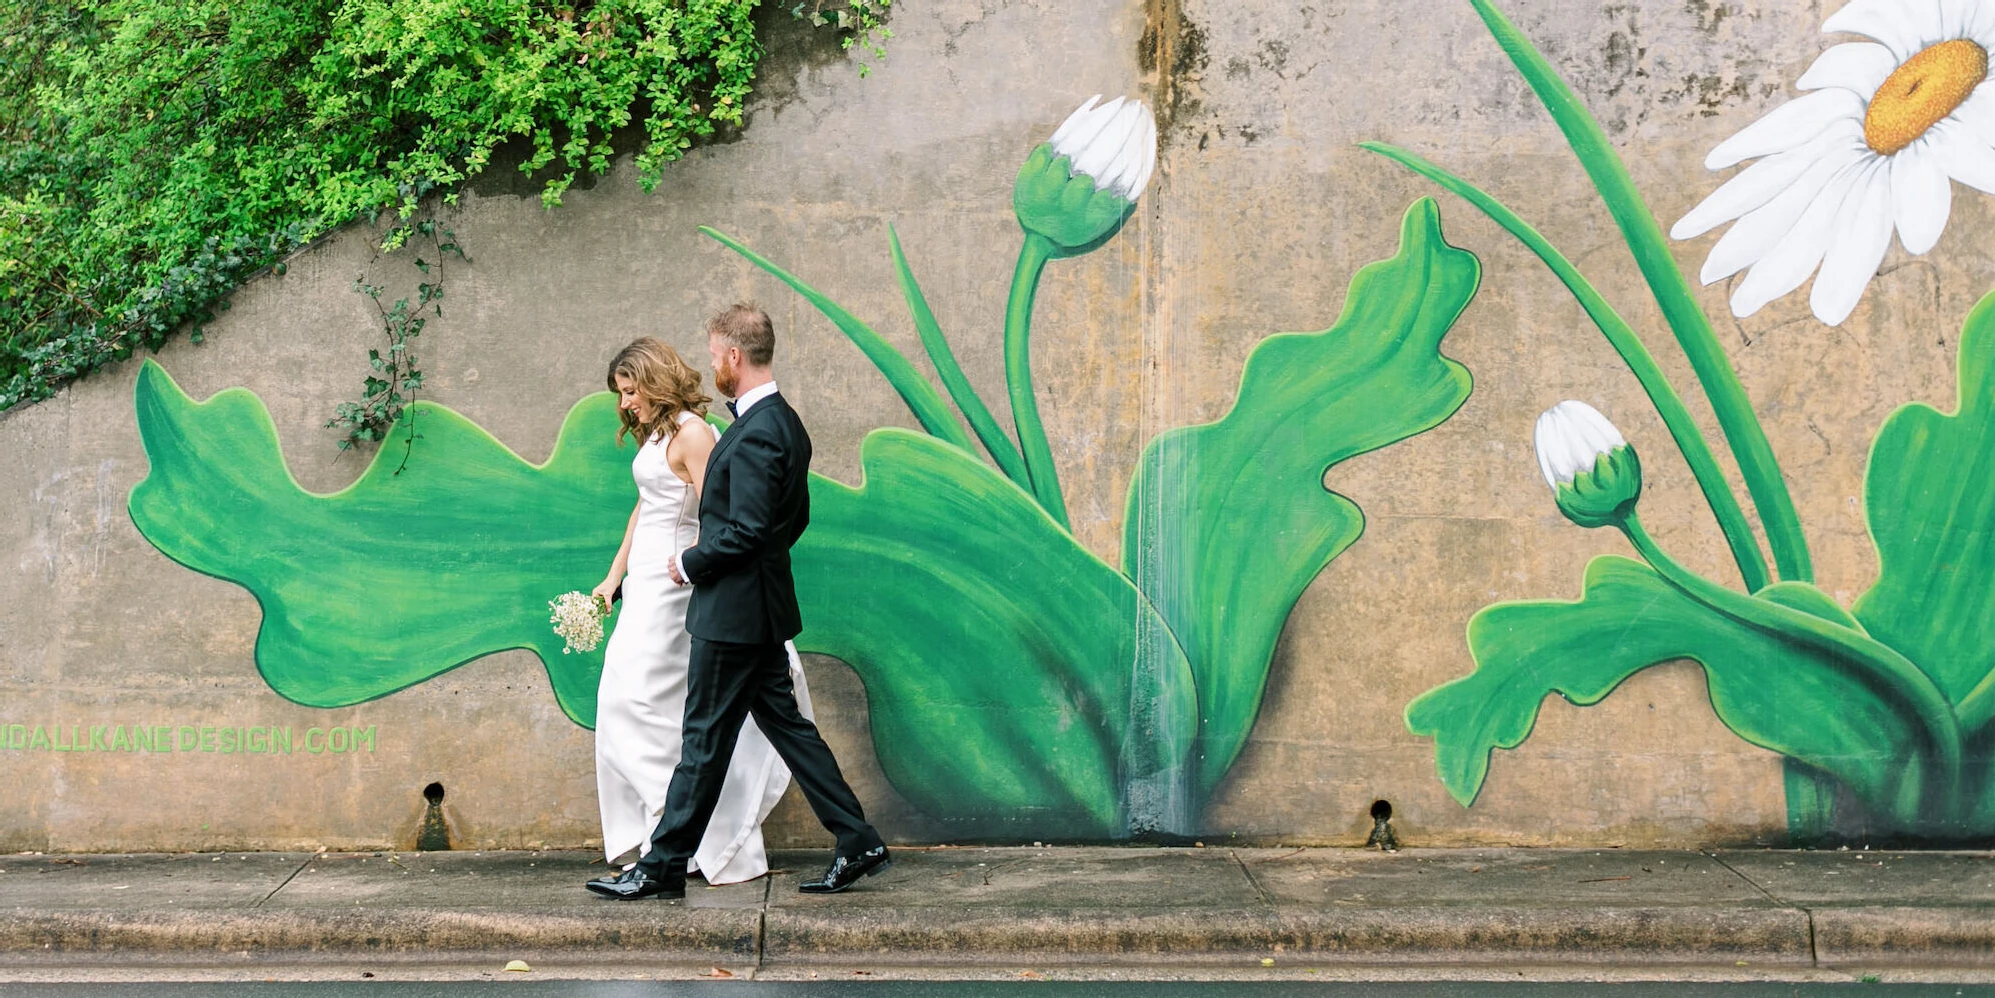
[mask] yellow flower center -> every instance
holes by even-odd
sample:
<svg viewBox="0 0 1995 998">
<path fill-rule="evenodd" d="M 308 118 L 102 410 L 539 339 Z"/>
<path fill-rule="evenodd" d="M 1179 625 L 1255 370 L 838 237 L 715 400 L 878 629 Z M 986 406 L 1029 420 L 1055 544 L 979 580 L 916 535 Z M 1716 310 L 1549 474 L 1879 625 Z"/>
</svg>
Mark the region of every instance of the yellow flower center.
<svg viewBox="0 0 1995 998">
<path fill-rule="evenodd" d="M 1899 66 L 1882 84 L 1870 102 L 1864 121 L 1865 140 L 1870 148 L 1881 155 L 1892 155 L 1906 147 L 1959 107 L 1988 74 L 1988 52 L 1971 40 L 1955 39 L 1926 48 Z"/>
</svg>

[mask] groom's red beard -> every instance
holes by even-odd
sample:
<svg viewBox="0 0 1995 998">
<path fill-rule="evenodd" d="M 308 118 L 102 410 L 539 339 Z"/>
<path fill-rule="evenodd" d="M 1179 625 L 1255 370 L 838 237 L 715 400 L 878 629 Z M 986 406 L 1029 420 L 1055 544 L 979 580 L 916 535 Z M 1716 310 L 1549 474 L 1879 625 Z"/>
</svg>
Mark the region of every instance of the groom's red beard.
<svg viewBox="0 0 1995 998">
<path fill-rule="evenodd" d="M 723 360 L 720 366 L 715 369 L 715 384 L 717 389 L 721 394 L 730 398 L 738 397 L 737 392 L 739 381 L 738 372 L 729 361 Z"/>
</svg>

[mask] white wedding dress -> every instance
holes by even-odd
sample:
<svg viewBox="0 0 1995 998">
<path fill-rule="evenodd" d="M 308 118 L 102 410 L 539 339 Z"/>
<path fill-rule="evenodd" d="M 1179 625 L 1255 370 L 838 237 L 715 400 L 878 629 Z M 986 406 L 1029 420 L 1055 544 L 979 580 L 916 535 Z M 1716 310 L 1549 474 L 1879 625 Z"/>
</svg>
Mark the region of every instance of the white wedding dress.
<svg viewBox="0 0 1995 998">
<path fill-rule="evenodd" d="M 666 437 L 643 442 L 631 465 L 640 498 L 619 613 L 607 646 L 598 697 L 596 739 L 597 778 L 605 857 L 610 864 L 624 867 L 649 850 L 649 840 L 663 810 L 673 772 L 680 759 L 691 640 L 685 625 L 692 587 L 673 584 L 667 568 L 672 555 L 693 545 L 698 539 L 697 501 L 691 488 L 669 466 Z M 717 806 L 691 864 L 712 884 L 739 883 L 764 875 L 769 868 L 760 826 L 787 789 L 791 773 L 751 717 L 742 728 Z M 794 645 L 789 645 L 790 667 L 800 712 L 813 717 L 805 680 Z M 682 413 L 676 432 L 712 432 L 710 425 L 692 413 Z"/>
</svg>

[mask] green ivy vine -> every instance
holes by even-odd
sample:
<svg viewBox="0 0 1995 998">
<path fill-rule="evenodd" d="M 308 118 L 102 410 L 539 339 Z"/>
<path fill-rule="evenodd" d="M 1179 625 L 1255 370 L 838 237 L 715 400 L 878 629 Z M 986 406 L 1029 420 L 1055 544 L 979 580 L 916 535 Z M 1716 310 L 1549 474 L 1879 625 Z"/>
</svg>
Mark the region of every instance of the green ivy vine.
<svg viewBox="0 0 1995 998">
<path fill-rule="evenodd" d="M 48 396 L 68 381 L 190 327 L 196 339 L 240 283 L 349 221 L 394 214 L 386 250 L 407 238 L 426 194 L 447 202 L 509 142 L 524 145 L 523 172 L 552 171 L 541 197 L 551 207 L 580 175 L 606 173 L 615 155 L 632 151 L 643 188 L 654 189 L 664 165 L 724 125 L 738 124 L 762 52 L 751 18 L 758 0 L 268 0 L 251 4 L 226 0 L 19 0 L 0 7 L 0 410 Z M 889 0 L 832 0 L 789 10 L 879 54 Z"/>
<path fill-rule="evenodd" d="M 405 295 L 388 302 L 389 285 L 369 283 L 364 277 L 354 280 L 353 290 L 366 296 L 376 308 L 386 347 L 368 350 L 369 369 L 359 401 L 340 402 L 325 427 L 340 429 L 344 434 L 337 444 L 341 451 L 386 440 L 391 430 L 405 421 L 413 424 L 417 411 L 411 408 L 422 388 L 424 378 L 413 349 L 413 340 L 419 336 L 431 318 L 441 318 L 448 257 L 469 261 L 454 233 L 426 214 L 402 225 L 400 231 L 391 233 L 388 241 L 404 244 L 414 254 L 411 263 L 421 275 L 414 298 Z M 402 463 L 394 471 L 397 476 L 405 468 L 418 435 L 411 424 L 404 440 Z"/>
</svg>

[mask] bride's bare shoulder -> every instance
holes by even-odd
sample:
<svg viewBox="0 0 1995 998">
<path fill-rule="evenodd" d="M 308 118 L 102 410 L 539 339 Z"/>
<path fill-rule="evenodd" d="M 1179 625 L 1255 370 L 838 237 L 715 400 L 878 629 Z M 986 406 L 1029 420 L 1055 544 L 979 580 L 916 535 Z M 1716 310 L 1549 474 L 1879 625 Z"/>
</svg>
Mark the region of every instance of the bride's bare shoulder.
<svg viewBox="0 0 1995 998">
<path fill-rule="evenodd" d="M 675 419 L 675 424 L 672 429 L 670 444 L 675 451 L 682 451 L 688 448 L 701 449 L 710 448 L 717 440 L 718 434 L 706 420 L 696 413 L 682 410 Z M 695 424 L 705 427 L 708 432 L 685 432 Z"/>
</svg>

